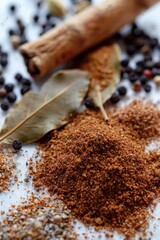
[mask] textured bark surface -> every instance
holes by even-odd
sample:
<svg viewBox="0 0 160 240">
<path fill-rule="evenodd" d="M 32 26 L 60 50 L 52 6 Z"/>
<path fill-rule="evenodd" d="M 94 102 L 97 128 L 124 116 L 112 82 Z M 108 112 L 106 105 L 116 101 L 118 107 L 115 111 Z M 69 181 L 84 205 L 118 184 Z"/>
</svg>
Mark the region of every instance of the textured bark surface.
<svg viewBox="0 0 160 240">
<path fill-rule="evenodd" d="M 83 11 L 76 15 L 70 18 L 57 27 L 42 36 L 34 42 L 28 43 L 23 45 L 20 49 L 20 51 L 23 56 L 29 72 L 34 78 L 40 78 L 44 76 L 52 70 L 59 65 L 64 63 L 70 60 L 74 57 L 105 39 L 111 36 L 119 30 L 123 26 L 127 23 L 132 22 L 135 18 L 135 17 L 153 4 L 160 0 L 102 0 L 99 4 L 90 6 Z"/>
</svg>

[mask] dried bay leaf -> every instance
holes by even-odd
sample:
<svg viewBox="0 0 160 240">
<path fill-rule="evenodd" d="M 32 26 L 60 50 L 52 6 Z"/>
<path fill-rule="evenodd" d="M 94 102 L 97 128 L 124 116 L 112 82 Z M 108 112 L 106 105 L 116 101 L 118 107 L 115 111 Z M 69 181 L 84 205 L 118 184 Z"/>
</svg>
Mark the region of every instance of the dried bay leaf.
<svg viewBox="0 0 160 240">
<path fill-rule="evenodd" d="M 48 132 L 61 126 L 65 124 L 69 121 L 70 115 L 78 109 L 88 90 L 89 80 L 88 73 L 78 70 L 68 70 L 64 71 L 60 71 L 53 75 L 43 86 L 39 93 L 30 92 L 26 93 L 22 99 L 12 110 L 6 119 L 4 124 L 0 133 L 0 141 L 9 144 L 15 140 L 19 140 L 23 143 L 30 143 L 35 141 L 41 138 Z"/>
<path fill-rule="evenodd" d="M 50 11 L 53 16 L 62 17 L 66 14 L 67 10 L 64 6 L 61 0 L 47 0 L 47 3 Z"/>
<path fill-rule="evenodd" d="M 96 104 L 98 108 L 99 107 L 101 112 L 103 116 L 105 121 L 108 121 L 109 119 L 103 105 L 101 94 L 100 90 L 99 85 L 96 84 L 95 87 L 96 97 L 97 95 L 96 102 L 97 100 Z"/>
<path fill-rule="evenodd" d="M 87 0 L 82 0 L 82 1 L 75 4 L 74 9 L 74 13 L 78 13 L 82 11 L 90 5 L 90 2 Z"/>
</svg>

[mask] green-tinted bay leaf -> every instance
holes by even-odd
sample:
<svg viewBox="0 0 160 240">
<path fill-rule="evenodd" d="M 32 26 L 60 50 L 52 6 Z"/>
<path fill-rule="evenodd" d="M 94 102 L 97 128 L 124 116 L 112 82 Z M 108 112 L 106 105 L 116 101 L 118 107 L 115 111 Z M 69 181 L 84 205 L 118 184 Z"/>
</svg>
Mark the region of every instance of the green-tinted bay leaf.
<svg viewBox="0 0 160 240">
<path fill-rule="evenodd" d="M 1 131 L 0 136 L 0 141 L 9 144 L 15 140 L 19 140 L 23 143 L 30 143 L 35 141 L 43 137 L 46 133 L 63 125 L 67 123 L 72 113 L 76 111 L 80 107 L 81 103 L 85 96 L 88 90 L 89 80 L 88 73 L 78 70 L 70 70 L 66 71 L 60 71 L 52 76 L 43 86 L 39 93 L 30 92 L 26 93 L 22 99 L 12 110 L 6 119 Z"/>
</svg>

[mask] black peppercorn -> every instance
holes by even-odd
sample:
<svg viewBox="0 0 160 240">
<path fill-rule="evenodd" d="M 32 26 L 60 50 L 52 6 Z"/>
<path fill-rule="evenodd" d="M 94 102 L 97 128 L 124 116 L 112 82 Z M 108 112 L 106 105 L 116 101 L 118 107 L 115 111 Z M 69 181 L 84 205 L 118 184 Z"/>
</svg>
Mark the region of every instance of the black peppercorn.
<svg viewBox="0 0 160 240">
<path fill-rule="evenodd" d="M 154 68 L 153 67 L 152 72 L 153 76 L 155 76 L 160 75 L 160 69 Z"/>
<path fill-rule="evenodd" d="M 22 84 L 27 86 L 31 86 L 31 81 L 29 79 L 23 78 L 22 80 Z"/>
<path fill-rule="evenodd" d="M 139 61 L 136 63 L 137 67 L 141 67 L 144 68 L 145 63 L 143 62 L 145 61 Z"/>
<path fill-rule="evenodd" d="M 13 14 L 16 10 L 16 6 L 15 5 L 11 5 L 10 8 L 10 10 Z"/>
<path fill-rule="evenodd" d="M 0 87 L 4 85 L 3 84 L 5 83 L 5 78 L 1 76 L 0 77 Z"/>
<path fill-rule="evenodd" d="M 39 0 L 37 3 L 37 8 L 40 8 L 42 4 L 41 0 L 40 2 Z"/>
<path fill-rule="evenodd" d="M 143 31 L 141 29 L 137 28 L 135 28 L 135 30 L 134 28 L 132 32 L 134 36 L 139 37 L 143 34 Z"/>
<path fill-rule="evenodd" d="M 40 16 L 36 15 L 33 17 L 33 20 L 36 24 L 39 20 L 39 17 Z"/>
<path fill-rule="evenodd" d="M 16 93 L 11 92 L 9 93 L 8 93 L 6 97 L 7 97 L 7 98 L 10 103 L 14 103 L 16 101 L 17 97 L 15 94 Z"/>
<path fill-rule="evenodd" d="M 145 86 L 144 84 L 144 89 L 146 93 L 147 93 L 151 92 L 152 88 L 151 85 L 147 84 Z"/>
<path fill-rule="evenodd" d="M 115 104 L 119 102 L 120 100 L 120 98 L 118 94 L 116 93 L 114 93 L 111 97 L 110 99 L 111 103 Z"/>
<path fill-rule="evenodd" d="M 142 75 L 143 69 L 142 67 L 138 66 L 137 67 L 135 70 L 135 73 L 138 75 Z"/>
<path fill-rule="evenodd" d="M 0 61 L 1 66 L 4 68 L 8 65 L 8 61 L 7 57 L 1 56 Z"/>
<path fill-rule="evenodd" d="M 158 39 L 154 38 L 151 38 L 149 44 L 150 42 L 150 47 L 153 48 L 157 47 L 158 45 Z"/>
<path fill-rule="evenodd" d="M 142 85 L 146 85 L 146 84 L 149 80 L 147 77 L 143 76 L 141 76 L 140 79 L 139 79 Z"/>
<path fill-rule="evenodd" d="M 13 149 L 17 151 L 21 149 L 22 147 L 22 143 L 18 140 L 14 140 L 16 141 L 13 141 L 12 145 Z"/>
<path fill-rule="evenodd" d="M 10 36 L 16 35 L 15 31 L 12 29 L 11 28 L 8 32 Z"/>
<path fill-rule="evenodd" d="M 21 94 L 23 95 L 29 91 L 30 90 L 31 90 L 30 86 L 28 86 L 24 85 L 21 90 Z"/>
<path fill-rule="evenodd" d="M 47 13 L 46 15 L 46 19 L 49 20 L 51 19 L 52 15 L 51 13 Z"/>
<path fill-rule="evenodd" d="M 136 50 L 134 45 L 128 45 L 126 50 L 128 54 L 128 55 L 132 55 L 135 54 Z"/>
<path fill-rule="evenodd" d="M 10 83 L 8 84 L 7 85 L 6 83 L 5 88 L 7 92 L 8 93 L 12 91 L 13 91 L 14 87 L 14 84 Z"/>
<path fill-rule="evenodd" d="M 7 101 L 5 99 L 1 104 L 1 109 L 4 111 L 8 111 L 9 107 L 9 105 Z"/>
<path fill-rule="evenodd" d="M 160 62 L 156 62 L 154 66 L 155 68 L 159 68 L 160 70 Z"/>
<path fill-rule="evenodd" d="M 93 109 L 95 107 L 94 102 L 95 101 L 91 98 L 86 98 L 84 102 L 84 105 L 89 109 Z"/>
<path fill-rule="evenodd" d="M 8 58 L 8 53 L 6 52 L 1 52 L 1 58 Z"/>
<path fill-rule="evenodd" d="M 120 96 L 125 96 L 127 92 L 127 88 L 123 86 L 121 86 L 117 89 L 118 91 Z"/>
<path fill-rule="evenodd" d="M 121 65 L 124 67 L 127 67 L 129 63 L 129 60 L 127 59 L 125 59 L 121 61 Z"/>
<path fill-rule="evenodd" d="M 129 75 L 129 79 L 131 83 L 135 83 L 138 79 L 138 76 L 133 72 Z"/>
<path fill-rule="evenodd" d="M 23 78 L 21 74 L 19 73 L 18 72 L 15 76 L 15 78 L 19 83 L 22 82 Z"/>
</svg>

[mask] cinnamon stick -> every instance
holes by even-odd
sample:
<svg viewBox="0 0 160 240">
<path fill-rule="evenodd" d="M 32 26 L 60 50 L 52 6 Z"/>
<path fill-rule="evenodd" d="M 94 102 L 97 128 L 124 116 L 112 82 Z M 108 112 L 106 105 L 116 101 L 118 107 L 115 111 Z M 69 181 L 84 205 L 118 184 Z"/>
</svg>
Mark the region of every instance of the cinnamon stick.
<svg viewBox="0 0 160 240">
<path fill-rule="evenodd" d="M 100 42 L 118 31 L 125 24 L 133 21 L 135 17 L 153 4 L 160 0 L 102 0 L 99 4 L 90 6 L 83 11 L 76 15 L 70 18 L 52 30 L 42 36 L 34 42 L 28 43 L 21 46 L 20 51 L 23 56 L 29 72 L 34 78 L 41 78 L 52 70 L 56 67 L 70 60 L 84 51 Z"/>
</svg>

